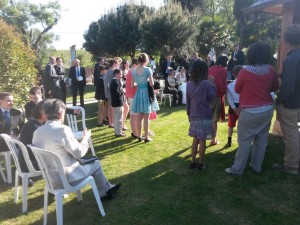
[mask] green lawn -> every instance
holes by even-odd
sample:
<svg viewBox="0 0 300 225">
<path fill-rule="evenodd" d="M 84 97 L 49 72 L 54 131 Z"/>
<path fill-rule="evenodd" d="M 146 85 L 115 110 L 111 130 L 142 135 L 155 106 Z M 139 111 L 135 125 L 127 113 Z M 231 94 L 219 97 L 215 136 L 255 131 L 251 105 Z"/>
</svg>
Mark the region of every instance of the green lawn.
<svg viewBox="0 0 300 225">
<path fill-rule="evenodd" d="M 64 224 L 77 225 L 101 224 L 106 225 L 196 225 L 200 224 L 209 225 L 295 225 L 300 224 L 299 208 L 300 204 L 300 177 L 274 171 L 270 168 L 273 162 L 281 162 L 284 148 L 282 139 L 274 137 L 270 137 L 268 148 L 263 167 L 265 172 L 261 175 L 253 174 L 248 167 L 243 176 L 234 176 L 225 174 L 224 169 L 232 164 L 237 146 L 235 132 L 233 146 L 228 149 L 222 149 L 227 140 L 227 122 L 219 123 L 219 129 L 218 138 L 222 144 L 207 148 L 206 161 L 208 169 L 204 171 L 189 170 L 191 139 L 187 134 L 189 124 L 184 107 L 171 108 L 162 106 L 156 121 L 151 122 L 151 130 L 155 131 L 154 141 L 149 143 L 139 143 L 130 137 L 130 131 L 126 138 L 115 138 L 113 129 L 96 127 L 96 103 L 87 105 L 87 126 L 92 129 L 94 146 L 101 161 L 105 174 L 112 183 L 122 182 L 122 186 L 116 198 L 103 202 L 107 217 L 101 218 L 90 188 L 84 189 L 83 202 L 78 203 L 74 193 L 64 200 Z M 13 185 L 0 184 L 0 224 L 7 225 L 42 224 L 43 209 L 43 192 L 44 180 L 39 180 L 33 187 L 29 188 L 28 214 L 21 214 L 21 200 L 17 205 L 13 201 Z M 54 198 L 50 197 L 49 203 L 48 224 L 56 224 Z"/>
<path fill-rule="evenodd" d="M 90 85 L 85 86 L 84 99 L 94 99 L 95 93 L 95 86 L 92 84 L 88 84 Z M 70 89 L 71 88 L 67 87 L 67 102 L 73 101 L 72 100 L 72 96 L 70 94 Z M 77 100 L 79 100 L 79 94 L 78 92 Z"/>
</svg>

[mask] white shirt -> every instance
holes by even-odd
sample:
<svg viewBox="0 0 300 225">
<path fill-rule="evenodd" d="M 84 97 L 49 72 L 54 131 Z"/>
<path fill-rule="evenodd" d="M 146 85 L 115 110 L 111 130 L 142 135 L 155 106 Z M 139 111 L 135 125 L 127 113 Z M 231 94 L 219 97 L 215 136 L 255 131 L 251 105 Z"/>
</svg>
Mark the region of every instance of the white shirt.
<svg viewBox="0 0 300 225">
<path fill-rule="evenodd" d="M 234 80 L 234 81 L 228 84 L 227 87 L 227 99 L 229 104 L 232 109 L 235 109 L 236 107 L 234 103 L 239 103 L 239 97 L 240 95 L 235 92 L 235 88 L 236 80 Z"/>
</svg>

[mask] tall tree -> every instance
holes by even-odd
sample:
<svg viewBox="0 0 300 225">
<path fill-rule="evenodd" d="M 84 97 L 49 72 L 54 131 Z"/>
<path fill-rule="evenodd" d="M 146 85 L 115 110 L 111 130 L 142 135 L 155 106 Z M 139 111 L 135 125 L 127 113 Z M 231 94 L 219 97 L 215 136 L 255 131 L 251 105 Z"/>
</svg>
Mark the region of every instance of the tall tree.
<svg viewBox="0 0 300 225">
<path fill-rule="evenodd" d="M 32 4 L 26 1 L 19 1 L 15 3 L 14 1 L 10 1 L 10 3 L 6 0 L 1 0 L 0 9 L 0 16 L 9 24 L 15 25 L 18 29 L 23 35 L 23 39 L 26 44 L 31 46 L 31 49 L 38 50 L 42 43 L 47 37 L 43 39 L 48 33 L 57 23 L 60 19 L 61 7 L 58 1 L 50 2 L 46 4 Z"/>
<path fill-rule="evenodd" d="M 179 2 L 184 10 L 188 10 L 190 12 L 197 11 L 195 10 L 200 10 L 202 11 L 204 7 L 204 1 L 206 0 L 165 0 L 163 1 L 167 4 L 171 4 Z"/>
<path fill-rule="evenodd" d="M 145 23 L 143 27 L 143 46 L 146 51 L 152 53 L 174 53 L 179 51 L 187 45 L 189 41 L 193 38 L 197 31 L 196 27 L 199 23 L 199 18 L 194 16 L 190 13 L 182 9 L 182 7 L 178 4 L 173 3 L 171 4 L 167 4 L 155 12 Z"/>
<path fill-rule="evenodd" d="M 22 34 L 22 39 L 26 45 L 30 46 L 36 52 L 37 56 L 42 55 L 42 51 L 44 51 L 55 38 L 54 34 L 50 33 L 51 29 L 57 24 L 60 18 L 61 11 L 61 7 L 58 1 L 49 2 L 45 4 L 32 4 L 25 0 L 17 1 L 0 0 L 0 16 L 9 24 L 13 25 L 17 28 L 16 30 Z M 39 68 L 40 57 L 38 59 L 37 65 Z"/>
<path fill-rule="evenodd" d="M 236 36 L 234 35 L 235 31 L 233 27 L 229 24 L 224 22 L 222 17 L 215 16 L 214 20 L 210 17 L 204 17 L 201 23 L 198 36 L 197 37 L 197 42 L 196 42 L 199 46 L 199 53 L 203 56 L 207 55 L 211 48 L 213 47 L 217 54 L 219 54 L 224 50 L 228 48 L 231 48 L 236 40 Z"/>
<path fill-rule="evenodd" d="M 31 87 L 35 84 L 36 80 L 36 70 L 33 62 L 36 60 L 34 52 L 29 48 L 31 47 L 25 45 L 20 36 L 14 29 L 13 27 L 8 25 L 0 18 L 0 50 L 1 54 L 0 61 L 0 69 L 1 73 L 0 80 L 0 92 L 12 92 L 14 95 L 15 101 L 18 106 L 22 106 L 27 101 L 28 97 L 28 92 Z"/>
<path fill-rule="evenodd" d="M 113 56 L 122 56 L 129 55 L 132 59 L 135 55 L 137 50 L 141 45 L 142 41 L 141 26 L 143 22 L 147 17 L 153 13 L 154 9 L 143 5 L 137 5 L 130 3 L 116 8 L 116 10 L 113 10 L 109 13 L 101 17 L 97 22 L 93 22 L 89 27 L 88 31 L 84 35 L 85 41 L 84 48 L 91 53 L 96 56 L 100 55 Z"/>
<path fill-rule="evenodd" d="M 240 39 L 240 46 L 247 46 L 252 43 L 258 41 L 263 41 L 267 42 L 272 45 L 273 48 L 276 48 L 280 33 L 280 17 L 271 15 L 263 14 L 255 14 L 245 15 L 240 9 L 246 8 L 253 4 L 256 0 L 234 0 L 234 10 L 233 12 L 235 17 L 238 22 L 237 32 L 238 32 Z"/>
</svg>

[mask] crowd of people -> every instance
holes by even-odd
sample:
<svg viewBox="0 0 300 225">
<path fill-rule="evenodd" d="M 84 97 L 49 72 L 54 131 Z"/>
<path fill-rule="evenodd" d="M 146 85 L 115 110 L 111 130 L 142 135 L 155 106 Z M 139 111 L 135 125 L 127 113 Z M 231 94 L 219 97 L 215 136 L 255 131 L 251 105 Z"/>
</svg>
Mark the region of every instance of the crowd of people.
<svg viewBox="0 0 300 225">
<path fill-rule="evenodd" d="M 142 52 L 133 62 L 123 61 L 117 57 L 108 61 L 100 56 L 94 70 L 95 97 L 98 101 L 98 126 L 114 128 L 115 137 L 124 137 L 127 129 L 124 122 L 130 112 L 131 136 L 139 142 L 151 142 L 154 132 L 149 130 L 149 120 L 155 119 L 159 106 L 156 97 L 160 88 L 158 80 L 165 82 L 163 93 L 172 94 L 173 106 L 185 104 L 190 125 L 188 135 L 192 137 L 191 160 L 189 168 L 203 170 L 207 168 L 205 161 L 206 141 L 210 139 L 210 146 L 219 144 L 217 139 L 218 121 L 222 119 L 224 100 L 226 95 L 229 104 L 228 119 L 228 141 L 224 147 L 231 147 L 233 130 L 238 120 L 237 136 L 238 146 L 233 164 L 224 170 L 227 174 L 242 175 L 248 163 L 248 159 L 251 154 L 249 167 L 256 173 L 261 173 L 268 140 L 269 131 L 275 107 L 275 101 L 274 92 L 278 92 L 276 102 L 278 118 L 281 124 L 286 149 L 283 164 L 274 164 L 273 168 L 281 170 L 291 174 L 299 174 L 300 152 L 299 130 L 298 126 L 300 115 L 300 30 L 300 25 L 292 25 L 286 31 L 284 36 L 291 50 L 284 62 L 282 72 L 279 77 L 274 67 L 270 65 L 272 54 L 270 46 L 263 42 L 254 43 L 249 48 L 246 55 L 236 46 L 230 58 L 223 54 L 214 59 L 214 55 L 209 54 L 204 61 L 195 53 L 189 61 L 186 56 L 176 65 L 171 55 L 167 56 L 161 67 L 161 77 L 154 71 L 157 67 L 153 58 Z M 86 154 L 89 146 L 90 131 L 85 130 L 81 142 L 75 139 L 70 127 L 64 125 L 65 114 L 80 114 L 78 110 L 68 109 L 65 104 L 66 100 L 66 88 L 69 80 L 72 92 L 73 106 L 77 104 L 77 92 L 79 91 L 81 107 L 85 107 L 83 95 L 86 82 L 85 69 L 80 65 L 80 61 L 76 58 L 67 75 L 61 58 L 50 57 L 43 78 L 43 88 L 35 86 L 29 92 L 30 101 L 25 105 L 26 124 L 20 111 L 13 108 L 13 94 L 6 92 L 0 93 L 0 133 L 5 133 L 20 139 L 25 145 L 32 144 L 37 147 L 54 151 L 61 157 L 70 183 L 75 184 L 87 176 L 93 176 L 96 182 L 100 197 L 113 198 L 122 184 L 111 184 L 106 178 L 98 160 L 84 166 L 76 161 Z M 30 149 L 28 149 L 29 155 L 34 167 L 38 169 L 38 165 Z M 0 151 L 9 151 L 4 141 L 0 139 Z M 25 162 L 21 163 L 22 170 L 27 171 Z M 54 180 L 55 186 L 60 187 L 59 180 Z"/>
</svg>

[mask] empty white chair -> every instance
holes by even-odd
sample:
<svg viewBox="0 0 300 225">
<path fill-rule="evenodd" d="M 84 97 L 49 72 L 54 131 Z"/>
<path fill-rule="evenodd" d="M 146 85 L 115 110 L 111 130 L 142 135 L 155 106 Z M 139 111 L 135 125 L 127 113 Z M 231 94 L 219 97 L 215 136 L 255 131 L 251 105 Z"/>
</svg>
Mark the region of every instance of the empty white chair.
<svg viewBox="0 0 300 225">
<path fill-rule="evenodd" d="M 6 184 L 7 180 L 4 173 L 3 168 L 1 164 L 1 161 L 0 163 L 0 173 L 4 182 L 5 182 Z"/>
<path fill-rule="evenodd" d="M 161 104 L 163 100 L 164 104 L 165 107 L 166 102 L 167 97 L 169 100 L 170 107 L 172 104 L 172 95 L 170 94 L 166 94 L 164 93 L 165 85 L 165 80 L 159 80 L 160 86 L 160 91 L 159 89 L 160 97 L 160 102 Z"/>
<path fill-rule="evenodd" d="M 37 171 L 33 166 L 29 157 L 28 152 L 24 144 L 21 142 L 17 140 L 12 138 L 8 135 L 4 134 L 1 134 L 9 148 L 14 160 L 16 166 L 15 177 L 15 203 L 17 203 L 19 195 L 19 175 L 22 179 L 22 211 L 23 213 L 27 212 L 27 208 L 28 186 L 28 182 L 29 178 L 39 176 L 41 175 L 41 171 Z M 26 165 L 28 169 L 28 172 L 22 172 L 20 164 L 20 157 L 21 157 L 23 156 Z"/>
<path fill-rule="evenodd" d="M 10 183 L 8 184 L 12 183 L 12 176 L 11 161 L 11 152 L 9 151 L 3 151 L 5 152 L 0 152 L 0 156 L 4 156 L 5 162 L 5 166 L 7 177 L 7 179 L 5 179 L 7 183 Z"/>
<path fill-rule="evenodd" d="M 105 214 L 99 194 L 93 177 L 90 176 L 82 180 L 75 185 L 71 186 L 67 179 L 61 159 L 56 153 L 46 150 L 37 148 L 31 145 L 29 145 L 33 152 L 38 162 L 40 168 L 42 172 L 43 178 L 45 179 L 46 183 L 44 190 L 44 225 L 48 224 L 47 223 L 47 218 L 48 196 L 48 192 L 49 192 L 55 195 L 56 207 L 56 217 L 58 225 L 63 225 L 63 205 L 62 201 L 63 199 L 63 195 L 73 192 L 77 192 L 77 197 L 78 201 L 82 201 L 82 196 L 80 190 L 88 184 L 90 184 L 97 202 L 99 210 L 102 216 L 105 216 Z"/>
<path fill-rule="evenodd" d="M 78 140 L 82 140 L 84 131 L 86 129 L 85 116 L 85 111 L 83 107 L 77 106 L 72 106 L 68 108 L 70 108 L 74 110 L 76 110 L 80 109 L 81 113 L 81 122 L 82 128 L 83 130 L 79 130 L 78 125 L 77 116 L 72 114 L 66 114 L 68 125 L 71 129 L 73 133 L 75 138 Z M 88 141 L 93 156 L 96 156 L 92 141 L 92 140 L 90 137 Z"/>
</svg>

